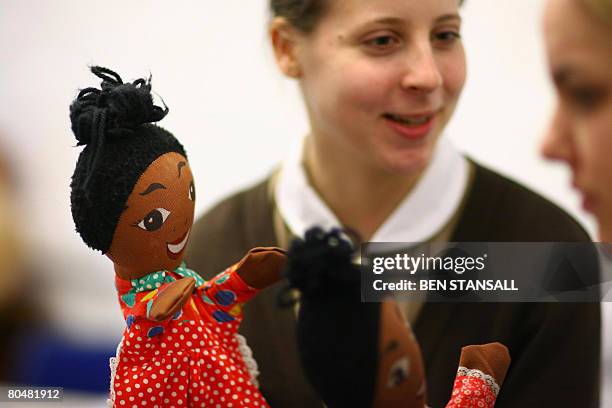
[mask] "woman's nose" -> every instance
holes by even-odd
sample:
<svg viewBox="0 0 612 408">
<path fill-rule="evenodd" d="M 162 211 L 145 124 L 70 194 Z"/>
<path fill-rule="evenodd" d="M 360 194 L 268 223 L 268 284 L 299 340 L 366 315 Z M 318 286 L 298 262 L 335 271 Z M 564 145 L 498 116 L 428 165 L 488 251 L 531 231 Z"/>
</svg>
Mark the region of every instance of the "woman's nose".
<svg viewBox="0 0 612 408">
<path fill-rule="evenodd" d="M 573 152 L 571 131 L 566 119 L 561 109 L 557 108 L 547 133 L 542 142 L 541 147 L 541 154 L 546 158 L 550 160 L 561 160 L 569 163 L 572 159 Z"/>
<path fill-rule="evenodd" d="M 442 75 L 430 44 L 415 45 L 407 57 L 406 66 L 406 70 L 401 79 L 401 88 L 407 91 L 416 91 L 426 93 L 431 92 L 441 87 L 443 83 Z"/>
</svg>

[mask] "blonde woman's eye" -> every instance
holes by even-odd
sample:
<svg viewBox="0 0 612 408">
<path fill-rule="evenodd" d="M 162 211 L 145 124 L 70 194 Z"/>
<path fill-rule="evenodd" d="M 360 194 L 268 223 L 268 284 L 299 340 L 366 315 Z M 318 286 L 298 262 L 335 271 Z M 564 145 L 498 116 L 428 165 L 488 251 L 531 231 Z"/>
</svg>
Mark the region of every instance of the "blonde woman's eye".
<svg viewBox="0 0 612 408">
<path fill-rule="evenodd" d="M 137 223 L 137 226 L 142 229 L 148 231 L 155 231 L 161 228 L 164 223 L 170 214 L 170 211 L 163 208 L 157 208 L 148 213 L 141 221 Z"/>
<path fill-rule="evenodd" d="M 392 44 L 394 40 L 393 37 L 389 36 L 381 36 L 375 38 L 368 41 L 371 45 L 380 46 L 386 46 Z"/>
<path fill-rule="evenodd" d="M 195 201 L 196 195 L 195 189 L 195 185 L 194 185 L 193 181 L 190 183 L 188 196 L 191 201 Z"/>
<path fill-rule="evenodd" d="M 457 40 L 461 39 L 461 34 L 457 31 L 443 31 L 435 34 L 434 33 L 434 38 L 435 40 L 444 44 L 452 44 L 456 42 Z"/>
<path fill-rule="evenodd" d="M 577 87 L 570 90 L 569 94 L 572 101 L 578 108 L 584 111 L 588 111 L 594 109 L 603 98 L 603 92 L 601 92 L 597 89 L 592 87 Z"/>
<path fill-rule="evenodd" d="M 373 37 L 365 41 L 364 44 L 369 48 L 378 51 L 383 51 L 388 50 L 394 47 L 399 43 L 399 39 L 397 37 L 390 35 L 378 35 L 380 36 Z"/>
<path fill-rule="evenodd" d="M 410 361 L 407 356 L 401 358 L 394 362 L 389 371 L 387 380 L 386 385 L 387 388 L 391 388 L 395 387 L 399 385 L 408 377 L 410 368 Z"/>
</svg>

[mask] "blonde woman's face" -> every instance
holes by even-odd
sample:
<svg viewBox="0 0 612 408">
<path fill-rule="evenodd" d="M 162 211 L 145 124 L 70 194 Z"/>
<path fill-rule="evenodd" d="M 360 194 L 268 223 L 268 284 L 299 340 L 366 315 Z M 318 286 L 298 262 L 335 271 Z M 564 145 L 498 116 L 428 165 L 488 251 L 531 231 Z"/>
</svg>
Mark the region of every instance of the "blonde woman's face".
<svg viewBox="0 0 612 408">
<path fill-rule="evenodd" d="M 595 18 L 578 0 L 549 0 L 545 14 L 544 31 L 550 70 L 558 95 L 555 115 L 542 148 L 544 155 L 551 159 L 564 161 L 571 168 L 573 175 L 573 184 L 582 194 L 584 208 L 595 215 L 598 221 L 600 241 L 612 241 L 612 27 Z"/>
<path fill-rule="evenodd" d="M 338 155 L 345 155 L 390 172 L 406 172 L 419 171 L 429 162 L 435 143 L 454 110 L 464 84 L 466 72 L 464 51 L 460 37 L 461 19 L 458 13 L 458 0 L 329 0 L 328 6 L 313 32 L 302 36 L 297 41 L 296 53 L 300 84 L 308 112 L 312 131 L 317 143 L 326 151 Z"/>
</svg>

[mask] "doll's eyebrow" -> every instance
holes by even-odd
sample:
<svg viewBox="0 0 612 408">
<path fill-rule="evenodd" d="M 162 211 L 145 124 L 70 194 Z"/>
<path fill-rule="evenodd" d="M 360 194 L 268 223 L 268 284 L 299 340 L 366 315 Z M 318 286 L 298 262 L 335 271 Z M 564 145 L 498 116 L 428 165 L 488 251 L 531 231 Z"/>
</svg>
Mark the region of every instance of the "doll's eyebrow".
<svg viewBox="0 0 612 408">
<path fill-rule="evenodd" d="M 181 171 L 182 167 L 186 166 L 186 162 L 185 161 L 181 161 L 177 164 L 178 170 L 178 176 L 180 179 L 181 175 Z"/>
<path fill-rule="evenodd" d="M 157 183 L 151 183 L 147 188 L 147 189 L 139 194 L 142 196 L 146 195 L 158 189 L 166 189 L 166 188 L 163 184 Z"/>
</svg>

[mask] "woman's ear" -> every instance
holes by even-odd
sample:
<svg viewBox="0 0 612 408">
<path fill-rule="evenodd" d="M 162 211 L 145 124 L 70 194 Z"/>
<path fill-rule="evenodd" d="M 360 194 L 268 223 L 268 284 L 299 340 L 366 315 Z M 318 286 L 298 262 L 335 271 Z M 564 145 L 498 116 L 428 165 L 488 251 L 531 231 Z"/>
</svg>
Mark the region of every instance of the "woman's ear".
<svg viewBox="0 0 612 408">
<path fill-rule="evenodd" d="M 299 78 L 302 74 L 296 51 L 297 49 L 297 42 L 299 38 L 299 34 L 286 18 L 282 17 L 274 17 L 269 25 L 269 33 L 272 46 L 277 64 L 283 74 L 292 78 Z"/>
</svg>

